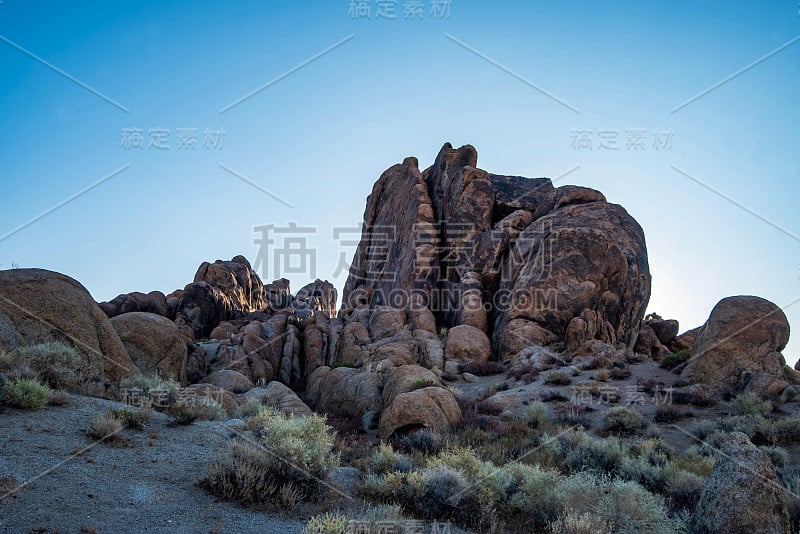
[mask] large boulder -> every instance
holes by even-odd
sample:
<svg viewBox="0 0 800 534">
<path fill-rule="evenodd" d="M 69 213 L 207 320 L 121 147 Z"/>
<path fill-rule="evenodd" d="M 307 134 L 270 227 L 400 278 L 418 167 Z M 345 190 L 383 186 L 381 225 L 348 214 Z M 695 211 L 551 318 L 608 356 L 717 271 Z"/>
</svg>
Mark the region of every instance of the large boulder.
<svg viewBox="0 0 800 534">
<path fill-rule="evenodd" d="M 110 320 L 132 360 L 142 374 L 157 374 L 163 377 L 172 379 L 182 384 L 187 384 L 187 342 L 174 323 L 165 317 L 151 313 L 143 312 L 130 312 L 114 316 Z"/>
<path fill-rule="evenodd" d="M 236 394 L 241 394 L 253 389 L 254 385 L 248 378 L 241 373 L 230 369 L 226 369 L 213 372 L 206 377 L 201 383 L 211 384 Z"/>
<path fill-rule="evenodd" d="M 788 342 L 790 330 L 786 316 L 778 306 L 762 298 L 754 296 L 735 296 L 723 299 L 714 308 L 696 338 L 693 353 L 682 373 L 682 377 L 690 382 L 705 384 L 718 392 L 736 393 L 745 390 L 755 390 L 758 394 L 778 395 L 788 383 L 783 382 L 785 360 L 781 352 Z"/>
<path fill-rule="evenodd" d="M 0 347 L 6 349 L 51 341 L 59 341 L 72 345 L 82 357 L 86 370 L 104 377 L 117 384 L 122 378 L 133 376 L 138 372 L 114 327 L 86 289 L 78 281 L 59 273 L 38 269 L 13 269 L 0 272 Z"/>
<path fill-rule="evenodd" d="M 445 388 L 434 386 L 430 386 L 396 395 L 391 403 L 381 414 L 379 429 L 379 437 L 384 440 L 388 440 L 393 436 L 420 429 L 427 428 L 442 433 L 447 433 L 459 423 L 462 416 L 461 411 L 453 394 Z"/>
<path fill-rule="evenodd" d="M 460 363 L 485 363 L 490 359 L 491 353 L 491 344 L 489 339 L 484 332 L 474 326 L 466 325 L 460 325 L 449 329 L 446 342 L 444 355 L 446 361 L 456 361 Z"/>
<path fill-rule="evenodd" d="M 739 431 L 729 435 L 719 460 L 707 482 L 694 514 L 693 532 L 704 534 L 784 534 L 790 532 L 789 518 L 784 498 L 784 491 L 776 475 L 775 469 L 767 454 L 751 443 L 747 436 Z"/>
<path fill-rule="evenodd" d="M 366 430 L 371 426 L 374 419 L 380 413 L 382 378 L 378 373 L 347 367 L 330 368 L 324 365 L 313 372 L 308 381 L 308 398 L 310 406 L 317 411 L 362 422 Z"/>
<path fill-rule="evenodd" d="M 253 400 L 257 400 L 262 404 L 276 409 L 288 415 L 303 416 L 309 416 L 313 414 L 311 410 L 297 395 L 297 394 L 285 385 L 277 381 L 272 381 L 265 387 L 254 388 L 240 396 L 243 403 Z"/>
<path fill-rule="evenodd" d="M 650 277 L 643 231 L 633 218 L 620 206 L 601 201 L 564 205 L 537 220 L 525 229 L 516 241 L 505 264 L 506 274 L 500 288 L 510 296 L 508 305 L 500 311 L 495 332 L 497 341 L 511 321 L 521 318 L 536 323 L 563 340 L 573 318 L 588 310 L 597 313 L 599 340 L 609 343 L 622 342 L 631 349 L 636 340 L 640 323 L 650 295 Z"/>
</svg>

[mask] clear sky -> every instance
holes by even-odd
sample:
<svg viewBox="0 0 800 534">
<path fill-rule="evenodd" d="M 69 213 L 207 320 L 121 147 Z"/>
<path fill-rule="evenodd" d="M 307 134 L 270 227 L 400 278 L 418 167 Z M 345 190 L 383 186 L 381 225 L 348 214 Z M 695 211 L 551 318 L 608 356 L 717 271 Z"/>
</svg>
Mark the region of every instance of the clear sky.
<svg viewBox="0 0 800 534">
<path fill-rule="evenodd" d="M 259 2 L 1 0 L 0 5 L 0 177 L 0 268 L 41 266 L 79 279 L 99 301 L 123 292 L 182 289 L 201 262 L 243 254 L 254 262 L 258 254 L 256 226 L 275 225 L 266 255 L 298 238 L 317 254 L 302 273 L 277 273 L 272 259 L 258 269 L 265 280 L 284 274 L 297 290 L 313 274 L 343 285 L 345 274 L 333 277 L 342 253 L 349 262 L 355 249 L 351 230 L 333 238 L 333 228 L 359 225 L 367 195 L 382 170 L 412 154 L 429 166 L 443 142 L 475 145 L 481 167 L 493 172 L 556 179 L 601 190 L 610 201 L 624 205 L 645 229 L 654 286 L 649 310 L 680 320 L 682 331 L 701 324 L 721 297 L 738 294 L 760 295 L 784 307 L 793 327 L 800 325 L 800 228 L 795 204 L 800 196 L 800 7 L 797 0 L 733 2 L 577 1 L 565 2 L 436 0 Z M 796 335 L 784 353 L 791 364 L 800 356 Z M 277 233 L 294 222 L 300 231 Z"/>
</svg>

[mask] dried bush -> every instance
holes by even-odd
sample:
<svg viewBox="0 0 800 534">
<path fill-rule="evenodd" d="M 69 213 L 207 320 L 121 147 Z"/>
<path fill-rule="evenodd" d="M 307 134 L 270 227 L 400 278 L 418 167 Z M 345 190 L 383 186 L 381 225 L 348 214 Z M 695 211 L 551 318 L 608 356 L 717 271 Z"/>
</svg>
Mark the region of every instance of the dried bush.
<svg viewBox="0 0 800 534">
<path fill-rule="evenodd" d="M 53 390 L 33 379 L 18 379 L 5 382 L 0 392 L 3 402 L 12 406 L 26 410 L 38 411 L 44 408 Z"/>
</svg>

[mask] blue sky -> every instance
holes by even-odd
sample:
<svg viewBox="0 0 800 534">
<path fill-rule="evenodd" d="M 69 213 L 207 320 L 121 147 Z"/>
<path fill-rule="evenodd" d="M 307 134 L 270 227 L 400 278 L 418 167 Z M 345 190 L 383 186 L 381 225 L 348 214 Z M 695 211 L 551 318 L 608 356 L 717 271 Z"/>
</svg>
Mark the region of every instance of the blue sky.
<svg viewBox="0 0 800 534">
<path fill-rule="evenodd" d="M 127 291 L 172 290 L 188 284 L 200 262 L 242 254 L 255 261 L 254 226 L 317 228 L 302 235 L 316 251 L 315 275 L 343 285 L 344 275 L 333 278 L 341 252 L 349 261 L 355 248 L 332 238 L 332 228 L 358 226 L 371 185 L 384 169 L 412 154 L 429 166 L 443 142 L 477 146 L 480 166 L 495 173 L 556 177 L 573 170 L 558 182 L 592 186 L 629 210 L 645 229 L 654 283 L 650 309 L 681 321 L 682 330 L 701 324 L 721 297 L 754 293 L 785 307 L 792 326 L 800 323 L 800 254 L 800 230 L 794 202 L 800 197 L 799 119 L 800 53 L 800 9 L 796 0 L 765 2 L 488 2 L 452 0 L 448 16 L 431 14 L 433 0 L 424 0 L 422 19 L 404 19 L 404 0 L 395 2 L 396 19 L 376 18 L 379 3 L 370 0 L 370 17 L 350 17 L 348 0 L 289 2 L 51 2 L 4 0 L 0 4 L 0 112 L 1 124 L 0 266 L 40 267 L 63 272 L 81 281 L 99 301 Z M 144 149 L 122 147 L 123 129 L 142 129 Z M 151 130 L 170 130 L 165 149 L 149 148 Z M 10 232 L 94 184 L 98 185 L 17 232 Z M 196 134 L 196 149 L 177 149 L 179 131 Z M 793 339 L 784 354 L 792 364 L 800 355 L 800 342 Z M 204 146 L 204 131 L 224 133 L 220 144 Z M 312 273 L 287 274 L 296 290 Z M 235 106 L 229 105 L 288 72 L 292 72 Z M 268 280 L 277 274 L 271 262 L 259 273 Z M 635 151 L 626 144 L 644 136 L 645 144 Z M 711 87 L 705 95 L 675 109 Z"/>
</svg>

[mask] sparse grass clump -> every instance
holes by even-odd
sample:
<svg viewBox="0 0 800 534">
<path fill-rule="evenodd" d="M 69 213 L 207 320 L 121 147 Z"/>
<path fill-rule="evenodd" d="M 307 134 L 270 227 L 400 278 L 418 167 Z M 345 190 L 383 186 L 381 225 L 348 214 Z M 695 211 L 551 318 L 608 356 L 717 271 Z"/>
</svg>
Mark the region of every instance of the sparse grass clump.
<svg viewBox="0 0 800 534">
<path fill-rule="evenodd" d="M 545 384 L 557 386 L 563 386 L 571 384 L 571 380 L 564 371 L 551 371 L 545 378 Z"/>
<path fill-rule="evenodd" d="M 605 427 L 608 431 L 615 432 L 622 434 L 629 434 L 634 433 L 641 429 L 642 423 L 642 418 L 640 413 L 623 407 L 613 407 L 608 411 L 604 417 Z"/>
<path fill-rule="evenodd" d="M 439 385 L 435 381 L 428 379 L 418 379 L 413 383 L 412 387 L 412 391 L 429 387 L 435 387 Z"/>
<path fill-rule="evenodd" d="M 4 403 L 26 410 L 38 411 L 44 408 L 52 392 L 47 386 L 40 384 L 36 379 L 22 378 L 15 380 L 7 381 L 0 391 Z"/>
<path fill-rule="evenodd" d="M 308 520 L 302 534 L 348 534 L 349 530 L 349 521 L 346 515 L 340 513 L 326 512 L 325 514 L 317 515 Z"/>
<path fill-rule="evenodd" d="M 125 426 L 121 420 L 111 413 L 96 416 L 92 421 L 88 432 L 89 436 L 94 439 L 97 440 L 115 439 Z"/>
<path fill-rule="evenodd" d="M 9 371 L 11 375 L 20 378 L 35 378 L 41 383 L 55 389 L 64 389 L 72 391 L 80 391 L 82 384 L 86 377 L 81 369 L 82 361 L 78 353 L 72 346 L 58 342 L 47 342 L 18 348 L 9 353 L 4 353 L 0 360 L 0 368 Z"/>
<path fill-rule="evenodd" d="M 747 392 L 738 395 L 731 400 L 731 408 L 737 413 L 741 415 L 766 415 L 770 413 L 773 407 L 771 402 L 763 399 L 756 394 L 751 392 Z"/>
<path fill-rule="evenodd" d="M 772 442 L 778 445 L 795 445 L 800 443 L 800 415 L 793 416 L 778 420 L 772 423 L 769 429 L 768 434 Z"/>
<path fill-rule="evenodd" d="M 685 350 L 681 350 L 673 354 L 668 355 L 664 357 L 661 363 L 661 367 L 665 369 L 673 369 L 678 366 L 682 364 L 688 360 L 689 356 L 688 352 Z"/>
<path fill-rule="evenodd" d="M 148 408 L 143 408 L 127 407 L 122 409 L 115 409 L 111 410 L 111 415 L 120 420 L 124 427 L 137 430 L 144 430 L 145 426 L 153 420 L 153 411 Z"/>
<path fill-rule="evenodd" d="M 264 404 L 258 399 L 250 399 L 245 403 L 238 407 L 234 413 L 234 418 L 241 419 L 248 419 L 255 416 L 264 408 Z"/>
<path fill-rule="evenodd" d="M 150 405 L 154 410 L 163 411 L 175 404 L 178 399 L 178 392 L 180 385 L 173 380 L 163 378 L 157 375 L 138 375 L 133 377 L 123 379 L 120 383 L 119 389 L 123 397 L 123 402 L 136 406 Z"/>
<path fill-rule="evenodd" d="M 441 435 L 434 431 L 429 429 L 422 429 L 407 434 L 396 439 L 395 443 L 398 448 L 408 453 L 412 453 L 417 452 L 426 455 L 431 455 L 438 454 L 442 449 L 444 445 L 444 441 Z"/>
<path fill-rule="evenodd" d="M 47 400 L 47 404 L 54 406 L 61 406 L 65 405 L 69 403 L 71 399 L 70 394 L 63 390 L 54 390 L 50 395 Z"/>
<path fill-rule="evenodd" d="M 572 512 L 560 517 L 549 525 L 549 534 L 614 534 L 614 524 L 606 519 L 594 516 L 590 513 L 577 514 Z"/>
<path fill-rule="evenodd" d="M 412 466 L 409 458 L 403 454 L 394 451 L 390 445 L 382 444 L 373 455 L 368 471 L 375 474 L 381 475 L 392 472 L 409 472 Z"/>
<path fill-rule="evenodd" d="M 218 403 L 206 397 L 190 397 L 179 401 L 168 408 L 166 413 L 173 417 L 175 425 L 187 425 L 197 421 L 219 421 L 227 419 L 227 415 L 223 407 Z"/>
</svg>

